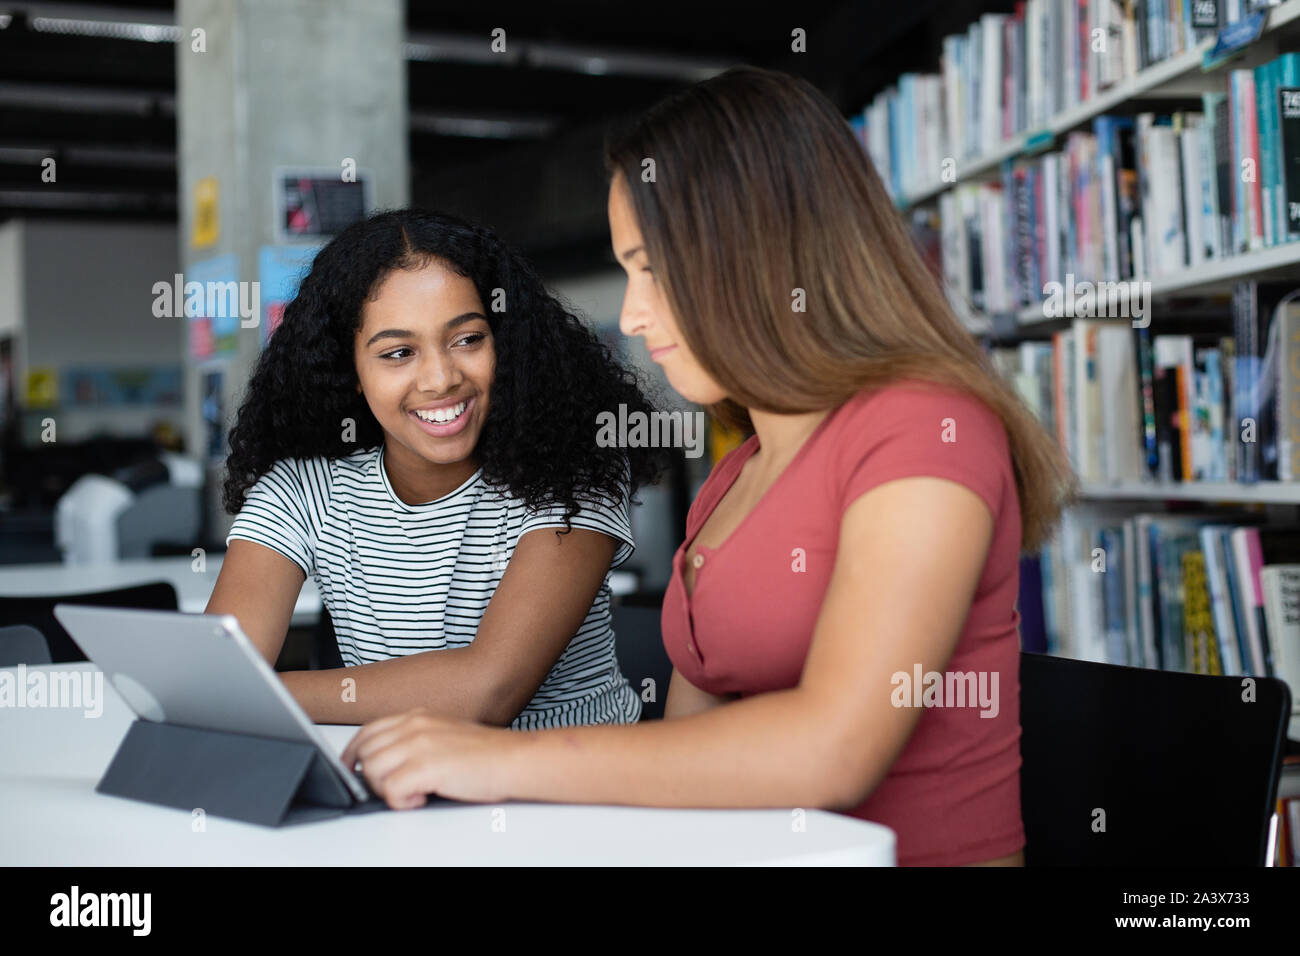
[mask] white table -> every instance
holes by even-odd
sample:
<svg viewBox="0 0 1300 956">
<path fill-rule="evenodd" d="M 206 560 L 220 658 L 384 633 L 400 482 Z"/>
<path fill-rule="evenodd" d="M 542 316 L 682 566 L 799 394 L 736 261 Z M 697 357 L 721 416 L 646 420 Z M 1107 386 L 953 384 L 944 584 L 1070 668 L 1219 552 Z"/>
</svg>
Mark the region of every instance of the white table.
<svg viewBox="0 0 1300 956">
<path fill-rule="evenodd" d="M 803 832 L 794 830 L 792 810 L 685 810 L 519 803 L 496 805 L 438 803 L 413 811 L 381 811 L 274 829 L 207 816 L 204 831 L 193 830 L 191 813 L 94 793 L 94 788 L 133 717 L 106 679 L 102 715 L 92 719 L 72 709 L 0 708 L 0 865 L 98 866 L 105 865 L 894 865 L 895 837 L 889 828 L 827 811 L 807 810 Z M 327 739 L 340 753 L 357 727 L 323 726 Z M 93 670 L 93 664 L 46 665 L 39 670 Z"/>
<path fill-rule="evenodd" d="M 205 556 L 204 571 L 195 571 L 193 558 L 183 556 L 127 560 L 107 564 L 73 565 L 54 563 L 0 567 L 0 596 L 56 595 L 62 593 L 84 593 L 132 586 L 161 580 L 171 583 L 176 589 L 180 611 L 202 614 L 213 591 L 225 553 Z M 295 605 L 292 620 L 294 626 L 311 627 L 318 620 L 322 607 L 321 597 L 313 578 L 307 577 Z M 617 596 L 636 590 L 637 578 L 631 572 L 614 571 L 610 577 L 611 590 Z"/>
<path fill-rule="evenodd" d="M 59 563 L 8 566 L 0 567 L 0 596 L 56 595 L 63 593 L 85 593 L 127 587 L 159 581 L 170 582 L 176 590 L 180 610 L 189 613 L 202 613 L 214 589 L 223 561 L 224 553 L 206 555 L 202 572 L 194 569 L 194 559 L 184 556 L 135 559 L 102 564 L 70 565 Z M 309 577 L 304 583 L 295 606 L 292 622 L 296 626 L 311 626 L 317 621 L 322 607 L 321 597 L 313 580 Z"/>
</svg>

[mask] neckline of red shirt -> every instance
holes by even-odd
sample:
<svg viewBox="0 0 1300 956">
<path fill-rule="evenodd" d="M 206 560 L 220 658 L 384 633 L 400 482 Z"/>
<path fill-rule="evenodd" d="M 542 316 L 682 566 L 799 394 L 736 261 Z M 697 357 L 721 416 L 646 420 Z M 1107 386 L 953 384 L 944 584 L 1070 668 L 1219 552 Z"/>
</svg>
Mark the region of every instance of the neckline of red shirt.
<svg viewBox="0 0 1300 956">
<path fill-rule="evenodd" d="M 714 554 L 722 550 L 735 539 L 800 462 L 831 421 L 848 402 L 832 408 L 801 445 L 794 456 L 741 521 L 717 547 L 699 545 L 695 550 Z M 698 567 L 693 588 L 687 589 L 684 569 L 685 555 L 690 550 L 703 527 L 738 479 L 740 472 L 748 461 L 759 449 L 758 437 L 756 432 L 737 449 L 744 453 L 738 455 L 727 485 L 718 495 L 708 513 L 703 516 L 694 534 L 682 544 L 674 558 L 676 569 L 681 576 L 682 590 L 688 606 L 698 590 L 700 582 Z"/>
</svg>

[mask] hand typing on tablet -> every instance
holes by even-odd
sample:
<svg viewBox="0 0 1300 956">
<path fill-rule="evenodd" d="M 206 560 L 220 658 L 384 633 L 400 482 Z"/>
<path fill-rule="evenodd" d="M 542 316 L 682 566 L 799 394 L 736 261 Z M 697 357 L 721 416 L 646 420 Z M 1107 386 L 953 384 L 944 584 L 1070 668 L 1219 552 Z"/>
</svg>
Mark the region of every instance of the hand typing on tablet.
<svg viewBox="0 0 1300 956">
<path fill-rule="evenodd" d="M 393 809 L 410 809 L 424 806 L 429 794 L 470 802 L 498 802 L 509 798 L 504 785 L 506 759 L 516 732 L 503 728 L 489 727 L 469 721 L 441 718 L 422 708 L 370 722 L 362 727 L 341 755 L 345 766 L 359 770 L 373 791 Z"/>
</svg>

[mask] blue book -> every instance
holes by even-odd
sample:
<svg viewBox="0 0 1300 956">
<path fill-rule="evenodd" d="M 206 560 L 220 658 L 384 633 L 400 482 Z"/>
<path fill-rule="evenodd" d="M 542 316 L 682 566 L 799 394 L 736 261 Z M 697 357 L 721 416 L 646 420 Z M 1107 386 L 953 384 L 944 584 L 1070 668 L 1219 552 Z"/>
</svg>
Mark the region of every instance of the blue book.
<svg viewBox="0 0 1300 956">
<path fill-rule="evenodd" d="M 1278 159 L 1275 144 L 1278 135 L 1276 66 L 1277 60 L 1254 68 L 1256 95 L 1256 113 L 1259 143 L 1258 166 L 1257 174 L 1260 186 L 1264 241 L 1266 247 L 1276 244 L 1275 232 L 1277 227 L 1274 194 L 1278 177 L 1275 165 Z"/>
<path fill-rule="evenodd" d="M 1105 612 L 1105 642 L 1107 663 L 1125 665 L 1131 663 L 1128 659 L 1127 620 L 1125 605 L 1123 546 L 1122 528 L 1105 528 L 1100 530 L 1100 543 L 1105 555 L 1105 570 L 1103 583 L 1103 601 Z"/>
<path fill-rule="evenodd" d="M 1161 668 L 1170 671 L 1186 671 L 1190 663 L 1186 650 L 1186 636 L 1184 624 L 1184 609 L 1185 599 L 1182 570 L 1182 557 L 1185 552 L 1199 547 L 1197 533 L 1171 529 L 1169 534 L 1161 535 L 1160 547 L 1156 552 L 1160 557 L 1158 589 L 1161 608 L 1160 648 Z"/>
<path fill-rule="evenodd" d="M 1282 110 L 1282 89 L 1291 92 L 1300 91 L 1300 53 L 1288 52 L 1276 59 L 1278 88 L 1277 99 L 1279 129 L 1275 146 L 1277 150 L 1278 191 L 1275 198 L 1278 209 L 1280 242 L 1300 240 L 1300 104 L 1295 96 L 1287 97 L 1289 109 L 1284 116 Z"/>
<path fill-rule="evenodd" d="M 1040 555 L 1026 555 L 1021 558 L 1019 563 L 1020 577 L 1018 608 L 1020 615 L 1020 633 L 1022 650 L 1034 653 L 1048 653 L 1048 645 L 1045 614 L 1045 606 L 1044 593 L 1043 565 L 1048 562 Z"/>
<path fill-rule="evenodd" d="M 1250 674 L 1254 672 L 1249 642 L 1246 616 L 1252 612 L 1243 606 L 1239 585 L 1240 577 L 1230 536 L 1234 528 L 1228 527 L 1218 532 L 1223 556 L 1223 567 L 1227 582 L 1227 594 L 1237 638 L 1238 657 L 1242 664 L 1242 674 Z"/>
<path fill-rule="evenodd" d="M 1059 543 L 1048 543 L 1041 550 L 1039 556 L 1039 565 L 1042 584 L 1039 592 L 1043 616 L 1046 653 L 1056 654 L 1060 651 L 1059 624 L 1057 616 L 1054 589 L 1056 585 L 1052 569 L 1052 559 L 1053 549 L 1059 547 Z"/>
<path fill-rule="evenodd" d="M 1123 117 L 1103 114 L 1093 120 L 1093 132 L 1098 144 L 1098 178 L 1102 181 L 1103 221 L 1106 228 L 1114 231 L 1107 238 L 1105 259 L 1110 265 L 1108 279 L 1124 279 L 1132 275 L 1131 251 L 1129 247 L 1131 234 L 1131 222 L 1135 211 L 1120 177 L 1125 167 L 1123 140 L 1135 136 L 1135 123 L 1132 117 Z"/>
</svg>

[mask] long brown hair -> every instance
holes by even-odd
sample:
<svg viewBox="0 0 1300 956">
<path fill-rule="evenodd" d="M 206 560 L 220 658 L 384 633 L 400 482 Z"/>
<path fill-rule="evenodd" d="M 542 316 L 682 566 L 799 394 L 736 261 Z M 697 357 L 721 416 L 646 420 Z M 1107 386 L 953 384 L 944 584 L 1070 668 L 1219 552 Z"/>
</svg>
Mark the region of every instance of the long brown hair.
<svg viewBox="0 0 1300 956">
<path fill-rule="evenodd" d="M 709 411 L 732 427 L 751 430 L 748 407 L 785 415 L 835 408 L 856 394 L 903 379 L 921 379 L 971 392 L 1000 416 L 1008 436 L 1021 509 L 1022 549 L 1031 552 L 1050 536 L 1062 506 L 1077 495 L 1077 480 L 1061 447 L 1008 383 L 997 374 L 977 342 L 955 317 L 935 276 L 927 269 L 871 163 L 835 106 L 807 81 L 756 67 L 737 67 L 669 96 L 606 141 L 606 171 L 626 181 L 648 256 L 684 339 L 703 368 L 726 390 L 729 398 Z M 802 293 L 804 311 L 794 311 Z"/>
</svg>

